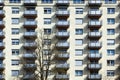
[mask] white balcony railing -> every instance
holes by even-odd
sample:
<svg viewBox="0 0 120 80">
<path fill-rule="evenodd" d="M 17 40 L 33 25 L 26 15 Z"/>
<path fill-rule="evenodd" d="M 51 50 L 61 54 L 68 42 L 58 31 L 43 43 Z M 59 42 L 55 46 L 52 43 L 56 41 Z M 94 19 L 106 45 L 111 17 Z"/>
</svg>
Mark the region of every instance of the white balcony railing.
<svg viewBox="0 0 120 80">
<path fill-rule="evenodd" d="M 69 43 L 67 42 L 58 42 L 56 45 L 56 46 L 61 47 L 68 47 L 69 45 Z"/>
<path fill-rule="evenodd" d="M 100 32 L 89 32 L 89 34 L 87 35 L 92 36 L 102 36 L 102 33 Z"/>
<path fill-rule="evenodd" d="M 58 20 L 57 25 L 69 25 L 69 22 L 67 21 L 59 21 Z"/>
<path fill-rule="evenodd" d="M 93 69 L 98 68 L 96 69 L 101 68 L 101 64 L 89 64 L 88 67 L 91 68 L 95 68 Z"/>
<path fill-rule="evenodd" d="M 25 32 L 24 35 L 27 36 L 37 36 L 37 33 L 35 32 Z"/>
<path fill-rule="evenodd" d="M 89 3 L 92 4 L 101 4 L 103 2 L 100 0 L 89 0 Z"/>
<path fill-rule="evenodd" d="M 37 25 L 37 22 L 35 21 L 26 21 L 25 20 L 24 25 Z"/>
<path fill-rule="evenodd" d="M 24 3 L 36 3 L 36 0 L 24 0 Z"/>
<path fill-rule="evenodd" d="M 34 15 L 32 14 L 37 14 L 37 11 L 35 10 L 27 10 L 23 13 L 25 14 L 29 14 Z"/>
<path fill-rule="evenodd" d="M 90 10 L 88 14 L 93 15 L 101 15 L 102 13 L 102 11 L 98 10 Z"/>
<path fill-rule="evenodd" d="M 89 25 L 102 25 L 102 22 L 100 21 L 91 21 L 90 20 Z"/>
<path fill-rule="evenodd" d="M 65 74 L 57 74 L 56 77 L 58 79 L 65 79 L 69 78 L 69 75 Z"/>
<path fill-rule="evenodd" d="M 90 53 L 88 56 L 91 58 L 98 58 L 102 57 L 102 55 L 98 53 Z"/>
<path fill-rule="evenodd" d="M 69 32 L 57 32 L 56 35 L 59 36 L 69 36 Z"/>
<path fill-rule="evenodd" d="M 91 47 L 101 47 L 102 44 L 99 42 L 90 42 L 89 45 Z"/>
<path fill-rule="evenodd" d="M 56 14 L 61 15 L 68 15 L 69 13 L 69 11 L 65 10 L 67 11 L 63 10 L 65 11 L 60 10 L 62 11 L 58 10 L 56 13 Z"/>
<path fill-rule="evenodd" d="M 97 74 L 93 74 L 92 76 L 92 74 L 87 77 L 90 79 L 101 79 L 101 75 Z"/>
<path fill-rule="evenodd" d="M 22 55 L 25 57 L 36 57 L 35 53 L 26 53 Z"/>
<path fill-rule="evenodd" d="M 60 4 L 65 3 L 63 4 L 68 4 L 69 2 L 69 0 L 57 0 L 56 4 L 57 3 Z"/>
</svg>

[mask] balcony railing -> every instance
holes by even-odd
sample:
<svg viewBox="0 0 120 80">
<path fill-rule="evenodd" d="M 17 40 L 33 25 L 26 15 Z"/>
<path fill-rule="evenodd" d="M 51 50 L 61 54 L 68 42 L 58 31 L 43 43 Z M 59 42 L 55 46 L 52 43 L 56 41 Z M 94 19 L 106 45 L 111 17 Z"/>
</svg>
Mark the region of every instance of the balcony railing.
<svg viewBox="0 0 120 80">
<path fill-rule="evenodd" d="M 95 39 L 99 39 L 102 35 L 102 33 L 100 32 L 89 32 L 88 34 L 88 38 Z"/>
<path fill-rule="evenodd" d="M 37 11 L 35 10 L 26 10 L 24 13 L 24 15 L 27 15 L 25 16 L 30 15 L 37 15 Z"/>
<path fill-rule="evenodd" d="M 100 59 L 102 56 L 102 54 L 98 53 L 89 53 L 88 58 L 96 60 L 94 59 Z"/>
<path fill-rule="evenodd" d="M 93 70 L 97 69 L 100 69 L 101 68 L 101 64 L 89 64 L 88 67 L 90 69 L 95 69 Z"/>
<path fill-rule="evenodd" d="M 25 32 L 24 35 L 24 37 L 33 37 L 31 38 L 37 37 L 37 33 L 35 32 Z"/>
<path fill-rule="evenodd" d="M 54 77 L 57 79 L 69 79 L 69 75 L 65 74 L 58 74 Z"/>
<path fill-rule="evenodd" d="M 26 76 L 25 74 L 23 78 L 26 79 L 32 79 L 36 77 L 34 75 L 26 74 Z"/>
<path fill-rule="evenodd" d="M 69 43 L 67 42 L 59 42 L 55 45 L 58 47 L 69 47 Z"/>
<path fill-rule="evenodd" d="M 31 58 L 36 58 L 36 57 L 35 53 L 27 53 L 23 54 L 23 57 L 26 58 L 30 58 L 33 59 Z"/>
<path fill-rule="evenodd" d="M 56 35 L 58 37 L 69 37 L 69 32 L 57 32 Z"/>
<path fill-rule="evenodd" d="M 65 68 L 69 68 L 69 64 L 65 63 L 61 64 L 56 64 L 56 68 L 63 68 L 61 69 Z"/>
<path fill-rule="evenodd" d="M 55 55 L 57 56 L 55 57 L 64 58 L 69 58 L 69 54 L 67 53 L 59 53 Z"/>
<path fill-rule="evenodd" d="M 102 43 L 98 42 L 91 42 L 88 44 L 88 48 L 93 49 L 100 49 L 102 47 Z"/>
<path fill-rule="evenodd" d="M 0 58 L 4 58 L 5 56 L 5 54 L 4 53 L 0 53 Z"/>
<path fill-rule="evenodd" d="M 90 21 L 89 24 L 90 25 L 92 26 L 93 24 L 93 26 L 98 25 L 102 25 L 102 22 L 100 21 Z"/>
<path fill-rule="evenodd" d="M 56 5 L 66 5 L 64 4 L 69 5 L 69 0 L 57 0 L 56 3 Z"/>
<path fill-rule="evenodd" d="M 58 21 L 57 24 L 59 26 L 64 26 L 69 25 L 69 22 L 67 21 Z"/>
<path fill-rule="evenodd" d="M 97 74 L 93 74 L 92 76 L 92 74 L 88 76 L 88 79 L 91 80 L 92 79 L 97 80 L 101 80 L 101 75 Z"/>
<path fill-rule="evenodd" d="M 25 63 L 24 68 L 35 68 L 36 66 L 36 64 L 26 64 Z"/>
<path fill-rule="evenodd" d="M 62 11 L 59 10 L 55 13 L 58 15 L 69 15 L 69 11 L 65 10 L 67 11 L 63 10 L 65 11 L 60 10 Z"/>
<path fill-rule="evenodd" d="M 24 46 L 23 44 L 24 48 L 31 49 L 36 49 L 37 47 L 37 46 L 36 42 L 26 42 L 25 44 L 24 42 Z"/>
<path fill-rule="evenodd" d="M 100 18 L 102 15 L 102 11 L 98 10 L 90 10 L 88 13 L 88 17 L 91 18 Z"/>
<path fill-rule="evenodd" d="M 99 5 L 99 7 L 102 3 L 102 1 L 100 0 L 89 0 L 88 3 L 91 7 L 92 6 Z"/>
<path fill-rule="evenodd" d="M 5 78 L 4 75 L 0 74 L 0 78 L 1 80 Z"/>
<path fill-rule="evenodd" d="M 25 20 L 24 25 L 37 25 L 37 22 L 35 21 L 26 21 Z"/>
<path fill-rule="evenodd" d="M 31 5 L 37 5 L 37 1 L 35 0 L 24 0 L 24 5 L 28 5 L 26 6 Z"/>
</svg>

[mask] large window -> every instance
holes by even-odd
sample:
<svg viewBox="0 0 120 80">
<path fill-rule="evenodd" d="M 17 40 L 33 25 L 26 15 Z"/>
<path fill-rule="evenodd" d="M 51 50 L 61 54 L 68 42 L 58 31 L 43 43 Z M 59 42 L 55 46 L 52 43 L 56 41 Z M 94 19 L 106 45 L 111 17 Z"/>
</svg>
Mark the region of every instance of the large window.
<svg viewBox="0 0 120 80">
<path fill-rule="evenodd" d="M 75 49 L 75 56 L 79 56 L 83 55 L 83 50 L 81 49 Z"/>
<path fill-rule="evenodd" d="M 51 8 L 44 8 L 44 14 L 51 14 Z"/>
<path fill-rule="evenodd" d="M 112 49 L 108 49 L 107 51 L 107 55 L 110 56 L 115 55 L 115 50 Z"/>
<path fill-rule="evenodd" d="M 83 40 L 81 39 L 75 39 L 75 45 L 79 45 L 78 46 L 83 44 Z"/>
<path fill-rule="evenodd" d="M 12 39 L 12 45 L 19 45 L 19 39 Z"/>
<path fill-rule="evenodd" d="M 12 14 L 19 14 L 19 8 L 17 7 L 12 7 Z"/>
<path fill-rule="evenodd" d="M 105 0 L 105 4 L 115 4 L 116 2 L 116 0 Z"/>
<path fill-rule="evenodd" d="M 44 18 L 44 24 L 51 24 L 51 18 Z"/>
<path fill-rule="evenodd" d="M 13 66 L 18 65 L 19 65 L 19 60 L 12 60 L 12 61 L 11 65 L 15 65 Z"/>
<path fill-rule="evenodd" d="M 19 70 L 12 70 L 12 76 L 18 76 L 19 74 Z"/>
<path fill-rule="evenodd" d="M 81 18 L 76 18 L 75 22 L 77 25 L 82 24 L 83 24 L 83 19 Z"/>
<path fill-rule="evenodd" d="M 114 45 L 115 44 L 115 40 L 113 39 L 107 39 L 107 45 Z"/>
<path fill-rule="evenodd" d="M 73 0 L 73 3 L 76 4 L 83 4 L 85 0 Z"/>
<path fill-rule="evenodd" d="M 107 76 L 114 76 L 115 74 L 114 70 L 107 70 Z"/>
<path fill-rule="evenodd" d="M 76 14 L 83 14 L 83 8 L 76 8 Z"/>
<path fill-rule="evenodd" d="M 114 60 L 107 60 L 107 66 L 114 66 L 115 62 Z"/>
<path fill-rule="evenodd" d="M 115 33 L 115 29 L 107 29 L 107 35 L 114 35 Z"/>
<path fill-rule="evenodd" d="M 20 0 L 9 0 L 10 3 L 20 3 L 22 1 Z"/>
<path fill-rule="evenodd" d="M 12 55 L 19 55 L 19 49 L 12 49 Z"/>
<path fill-rule="evenodd" d="M 82 76 L 83 75 L 83 71 L 81 70 L 75 70 L 75 76 Z"/>
<path fill-rule="evenodd" d="M 81 60 L 75 60 L 75 66 L 82 66 L 83 65 L 83 61 Z"/>
<path fill-rule="evenodd" d="M 12 18 L 12 24 L 19 24 L 19 18 Z"/>
<path fill-rule="evenodd" d="M 78 35 L 82 35 L 83 33 L 83 29 L 75 29 L 75 34 Z"/>
<path fill-rule="evenodd" d="M 115 19 L 113 18 L 108 18 L 107 20 L 107 24 L 115 24 Z"/>
<path fill-rule="evenodd" d="M 19 28 L 12 28 L 12 34 L 19 34 Z"/>
<path fill-rule="evenodd" d="M 53 0 L 42 0 L 42 3 L 53 3 Z"/>
<path fill-rule="evenodd" d="M 107 8 L 107 13 L 110 14 L 114 14 L 115 12 L 115 8 Z"/>
</svg>

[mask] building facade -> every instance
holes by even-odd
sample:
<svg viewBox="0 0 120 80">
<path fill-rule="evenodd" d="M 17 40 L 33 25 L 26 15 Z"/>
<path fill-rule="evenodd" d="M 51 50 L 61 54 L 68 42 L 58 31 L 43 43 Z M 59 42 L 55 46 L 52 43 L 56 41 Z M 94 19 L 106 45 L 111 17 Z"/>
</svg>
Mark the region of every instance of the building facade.
<svg viewBox="0 0 120 80">
<path fill-rule="evenodd" d="M 60 53 L 55 55 L 54 59 L 57 63 L 55 68 L 57 73 L 49 75 L 52 76 L 49 80 L 106 80 L 120 80 L 119 75 L 120 77 L 119 64 L 120 57 L 119 55 L 120 51 L 120 47 L 119 43 L 120 37 L 119 38 L 120 29 L 119 25 L 120 25 L 120 0 L 0 0 L 0 80 L 31 80 L 30 72 L 26 70 L 31 66 L 35 68 L 35 58 L 33 58 L 34 54 L 33 54 L 36 48 L 35 40 L 37 37 L 37 29 L 43 29 L 44 33 L 53 35 L 57 42 L 55 46 L 56 53 Z M 22 61 L 26 64 L 23 66 Z M 22 74 L 25 73 L 25 76 Z"/>
</svg>

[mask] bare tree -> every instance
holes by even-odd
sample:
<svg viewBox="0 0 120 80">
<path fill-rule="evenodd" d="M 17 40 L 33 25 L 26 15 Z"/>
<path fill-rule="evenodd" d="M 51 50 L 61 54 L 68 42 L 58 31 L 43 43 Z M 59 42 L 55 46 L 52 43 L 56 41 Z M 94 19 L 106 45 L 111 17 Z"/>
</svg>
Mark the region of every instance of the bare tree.
<svg viewBox="0 0 120 80">
<path fill-rule="evenodd" d="M 53 50 L 55 49 L 53 49 L 55 45 L 56 44 L 53 44 L 50 42 L 54 40 L 51 40 L 52 38 L 51 34 L 47 33 L 45 35 L 44 31 L 40 30 L 39 30 L 37 34 L 38 35 L 36 41 L 35 39 L 36 45 L 36 49 L 34 50 L 35 54 L 34 52 L 35 58 L 35 60 L 36 68 L 32 68 L 34 67 L 30 65 L 32 67 L 26 70 L 28 71 L 25 72 L 32 72 L 32 75 L 28 76 L 33 78 L 30 79 L 33 80 L 33 79 L 36 80 L 48 80 L 48 78 L 50 71 L 50 67 L 53 61 L 52 62 L 53 52 L 54 54 Z M 26 61 L 25 63 L 24 58 L 22 62 L 23 66 L 27 65 L 26 64 Z M 32 40 L 32 37 L 31 38 Z"/>
</svg>

